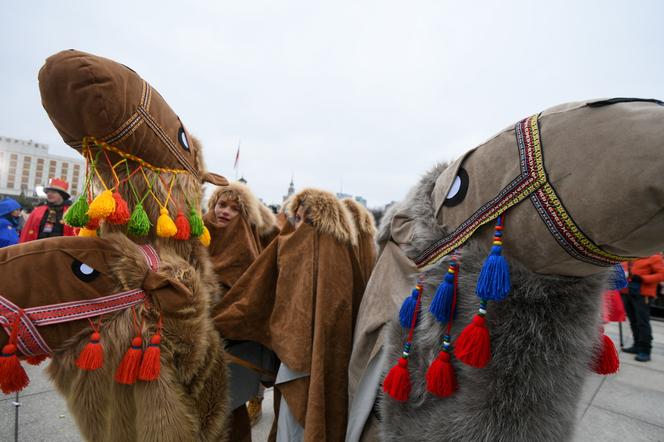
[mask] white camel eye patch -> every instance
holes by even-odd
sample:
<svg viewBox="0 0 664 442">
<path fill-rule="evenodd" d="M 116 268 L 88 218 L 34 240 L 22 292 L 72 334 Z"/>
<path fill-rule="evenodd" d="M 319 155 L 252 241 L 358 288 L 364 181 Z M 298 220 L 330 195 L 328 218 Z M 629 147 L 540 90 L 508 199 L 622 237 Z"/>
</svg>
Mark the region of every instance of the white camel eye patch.
<svg viewBox="0 0 664 442">
<path fill-rule="evenodd" d="M 93 280 L 99 276 L 100 272 L 96 270 L 92 267 L 78 260 L 73 260 L 71 267 L 72 271 L 76 277 L 85 282 L 89 282 Z"/>
<path fill-rule="evenodd" d="M 469 184 L 469 177 L 467 172 L 463 168 L 459 168 L 458 174 L 455 178 L 443 204 L 443 206 L 452 207 L 462 202 L 466 196 Z"/>
</svg>

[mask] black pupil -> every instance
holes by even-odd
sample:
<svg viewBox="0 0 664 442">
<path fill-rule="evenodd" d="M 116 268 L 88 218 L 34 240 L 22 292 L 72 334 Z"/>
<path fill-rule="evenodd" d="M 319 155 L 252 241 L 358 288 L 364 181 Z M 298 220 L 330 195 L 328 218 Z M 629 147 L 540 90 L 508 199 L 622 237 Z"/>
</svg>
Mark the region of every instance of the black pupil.
<svg viewBox="0 0 664 442">
<path fill-rule="evenodd" d="M 180 127 L 178 134 L 178 138 L 179 142 L 184 149 L 188 151 L 190 150 L 189 143 L 185 132 L 183 128 L 184 127 Z"/>
</svg>

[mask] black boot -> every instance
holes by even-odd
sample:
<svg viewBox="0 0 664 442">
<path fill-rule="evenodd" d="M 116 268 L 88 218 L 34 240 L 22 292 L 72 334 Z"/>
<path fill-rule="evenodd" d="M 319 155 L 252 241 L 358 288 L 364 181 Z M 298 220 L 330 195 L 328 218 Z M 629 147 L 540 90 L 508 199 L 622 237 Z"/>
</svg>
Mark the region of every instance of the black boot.
<svg viewBox="0 0 664 442">
<path fill-rule="evenodd" d="M 624 348 L 623 347 L 622 352 L 628 353 L 631 354 L 637 354 L 638 352 L 637 348 L 634 346 L 630 346 L 632 347 Z"/>
</svg>

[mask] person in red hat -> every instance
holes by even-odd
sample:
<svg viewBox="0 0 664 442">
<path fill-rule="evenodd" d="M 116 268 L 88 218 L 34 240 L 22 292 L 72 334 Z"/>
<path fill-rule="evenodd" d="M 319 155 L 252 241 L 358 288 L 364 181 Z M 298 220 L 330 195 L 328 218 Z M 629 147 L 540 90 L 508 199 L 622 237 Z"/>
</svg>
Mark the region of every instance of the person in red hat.
<svg viewBox="0 0 664 442">
<path fill-rule="evenodd" d="M 48 185 L 44 189 L 46 195 L 47 203 L 35 208 L 30 215 L 21 233 L 20 242 L 22 243 L 38 239 L 60 236 L 74 236 L 75 232 L 73 228 L 64 224 L 63 215 L 71 205 L 70 196 L 68 190 L 69 185 L 65 180 L 57 178 L 51 178 Z"/>
</svg>

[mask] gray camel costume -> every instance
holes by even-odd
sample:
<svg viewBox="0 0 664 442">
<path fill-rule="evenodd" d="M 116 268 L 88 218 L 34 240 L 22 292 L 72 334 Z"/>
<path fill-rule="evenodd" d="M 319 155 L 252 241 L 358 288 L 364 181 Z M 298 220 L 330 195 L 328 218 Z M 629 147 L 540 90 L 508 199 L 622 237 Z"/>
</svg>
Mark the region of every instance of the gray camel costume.
<svg viewBox="0 0 664 442">
<path fill-rule="evenodd" d="M 652 254 L 664 248 L 664 181 L 660 173 L 664 160 L 664 105 L 657 100 L 613 99 L 560 105 L 516 123 L 449 165 L 438 165 L 428 172 L 401 203 L 395 204 L 385 215 L 379 233 L 380 254 L 359 311 L 349 372 L 350 413 L 347 440 L 419 440 L 554 441 L 571 439 L 576 408 L 588 369 L 601 363 L 603 344 L 600 328 L 600 295 L 613 277 L 612 267 L 621 261 Z M 439 384 L 429 371 L 437 365 L 446 376 L 455 372 L 451 380 Z M 488 270 L 482 271 L 486 259 Z"/>
</svg>

